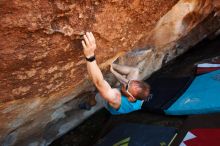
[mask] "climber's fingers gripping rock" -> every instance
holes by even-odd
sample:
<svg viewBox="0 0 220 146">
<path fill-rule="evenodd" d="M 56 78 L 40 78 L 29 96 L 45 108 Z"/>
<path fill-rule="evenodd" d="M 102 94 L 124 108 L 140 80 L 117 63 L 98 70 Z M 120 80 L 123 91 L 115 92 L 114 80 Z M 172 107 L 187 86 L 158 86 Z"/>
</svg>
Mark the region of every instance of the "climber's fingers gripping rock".
<svg viewBox="0 0 220 146">
<path fill-rule="evenodd" d="M 96 44 L 94 34 L 93 36 L 92 32 L 86 32 L 86 33 L 83 37 L 84 40 L 82 40 L 83 51 L 85 56 L 88 58 L 92 56 L 94 56 L 94 52 L 96 49 Z"/>
</svg>

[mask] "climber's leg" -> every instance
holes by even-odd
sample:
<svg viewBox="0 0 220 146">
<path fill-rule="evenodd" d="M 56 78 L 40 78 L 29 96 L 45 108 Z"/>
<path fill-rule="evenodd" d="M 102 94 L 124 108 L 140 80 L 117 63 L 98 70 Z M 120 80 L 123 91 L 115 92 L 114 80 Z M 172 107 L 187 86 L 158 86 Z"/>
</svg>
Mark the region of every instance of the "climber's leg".
<svg viewBox="0 0 220 146">
<path fill-rule="evenodd" d="M 112 64 L 113 69 L 114 69 L 121 74 L 126 75 L 127 75 L 127 79 L 131 80 L 135 80 L 139 79 L 139 69 L 135 67 L 133 67 L 122 65 L 116 64 Z"/>
</svg>

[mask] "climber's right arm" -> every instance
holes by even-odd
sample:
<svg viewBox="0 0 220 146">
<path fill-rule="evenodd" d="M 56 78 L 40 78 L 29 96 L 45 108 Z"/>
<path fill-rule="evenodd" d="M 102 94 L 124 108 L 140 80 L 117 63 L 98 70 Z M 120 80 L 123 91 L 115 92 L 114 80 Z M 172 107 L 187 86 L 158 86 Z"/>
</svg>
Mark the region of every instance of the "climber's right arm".
<svg viewBox="0 0 220 146">
<path fill-rule="evenodd" d="M 115 96 L 116 94 L 114 89 L 112 89 L 110 85 L 104 79 L 102 73 L 97 64 L 95 59 L 92 60 L 94 61 L 87 61 L 87 68 L 89 75 L 92 79 L 93 82 L 97 88 L 104 99 L 106 100 L 111 104 L 115 103 L 114 104 L 118 102 L 117 96 Z M 84 34 L 84 39 L 82 42 L 84 54 L 86 58 L 89 58 L 95 55 L 95 51 L 96 47 L 95 39 L 92 33 L 91 32 L 87 32 L 85 36 Z"/>
</svg>

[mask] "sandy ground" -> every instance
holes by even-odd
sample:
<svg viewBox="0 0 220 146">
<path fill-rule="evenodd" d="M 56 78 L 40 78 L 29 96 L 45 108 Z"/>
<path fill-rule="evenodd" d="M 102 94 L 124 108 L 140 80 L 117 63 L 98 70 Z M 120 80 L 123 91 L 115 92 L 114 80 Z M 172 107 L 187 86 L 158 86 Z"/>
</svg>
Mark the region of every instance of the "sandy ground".
<svg viewBox="0 0 220 146">
<path fill-rule="evenodd" d="M 90 146 L 94 144 L 98 139 L 104 135 L 117 124 L 129 122 L 130 123 L 137 123 L 148 124 L 168 126 L 173 127 L 180 128 L 187 116 L 166 116 L 161 114 L 157 114 L 140 111 L 138 111 L 125 115 L 116 116 L 112 116 L 104 109 L 102 109 L 84 122 L 79 126 L 61 137 L 53 142 L 50 146 Z M 155 73 L 149 78 L 150 80 L 155 78 L 159 76 L 181 76 L 188 75 L 193 73 L 193 65 L 197 62 L 202 61 L 200 60 L 206 59 L 217 56 L 220 56 L 220 37 L 213 40 L 205 40 L 200 43 L 188 51 L 188 52 L 172 61 Z"/>
</svg>

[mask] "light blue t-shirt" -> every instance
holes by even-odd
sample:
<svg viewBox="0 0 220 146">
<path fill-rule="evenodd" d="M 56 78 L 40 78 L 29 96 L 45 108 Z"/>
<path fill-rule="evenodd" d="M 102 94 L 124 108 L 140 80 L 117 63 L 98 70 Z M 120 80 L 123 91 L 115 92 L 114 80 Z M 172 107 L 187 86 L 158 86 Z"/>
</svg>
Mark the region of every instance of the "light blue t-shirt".
<svg viewBox="0 0 220 146">
<path fill-rule="evenodd" d="M 141 108 L 143 101 L 139 100 L 137 100 L 134 102 L 130 102 L 126 96 L 122 95 L 121 96 L 121 104 L 119 109 L 117 109 L 117 110 L 112 107 L 108 104 L 107 104 L 106 108 L 111 114 L 116 115 L 129 113 L 133 111 L 135 111 L 141 109 Z"/>
</svg>

